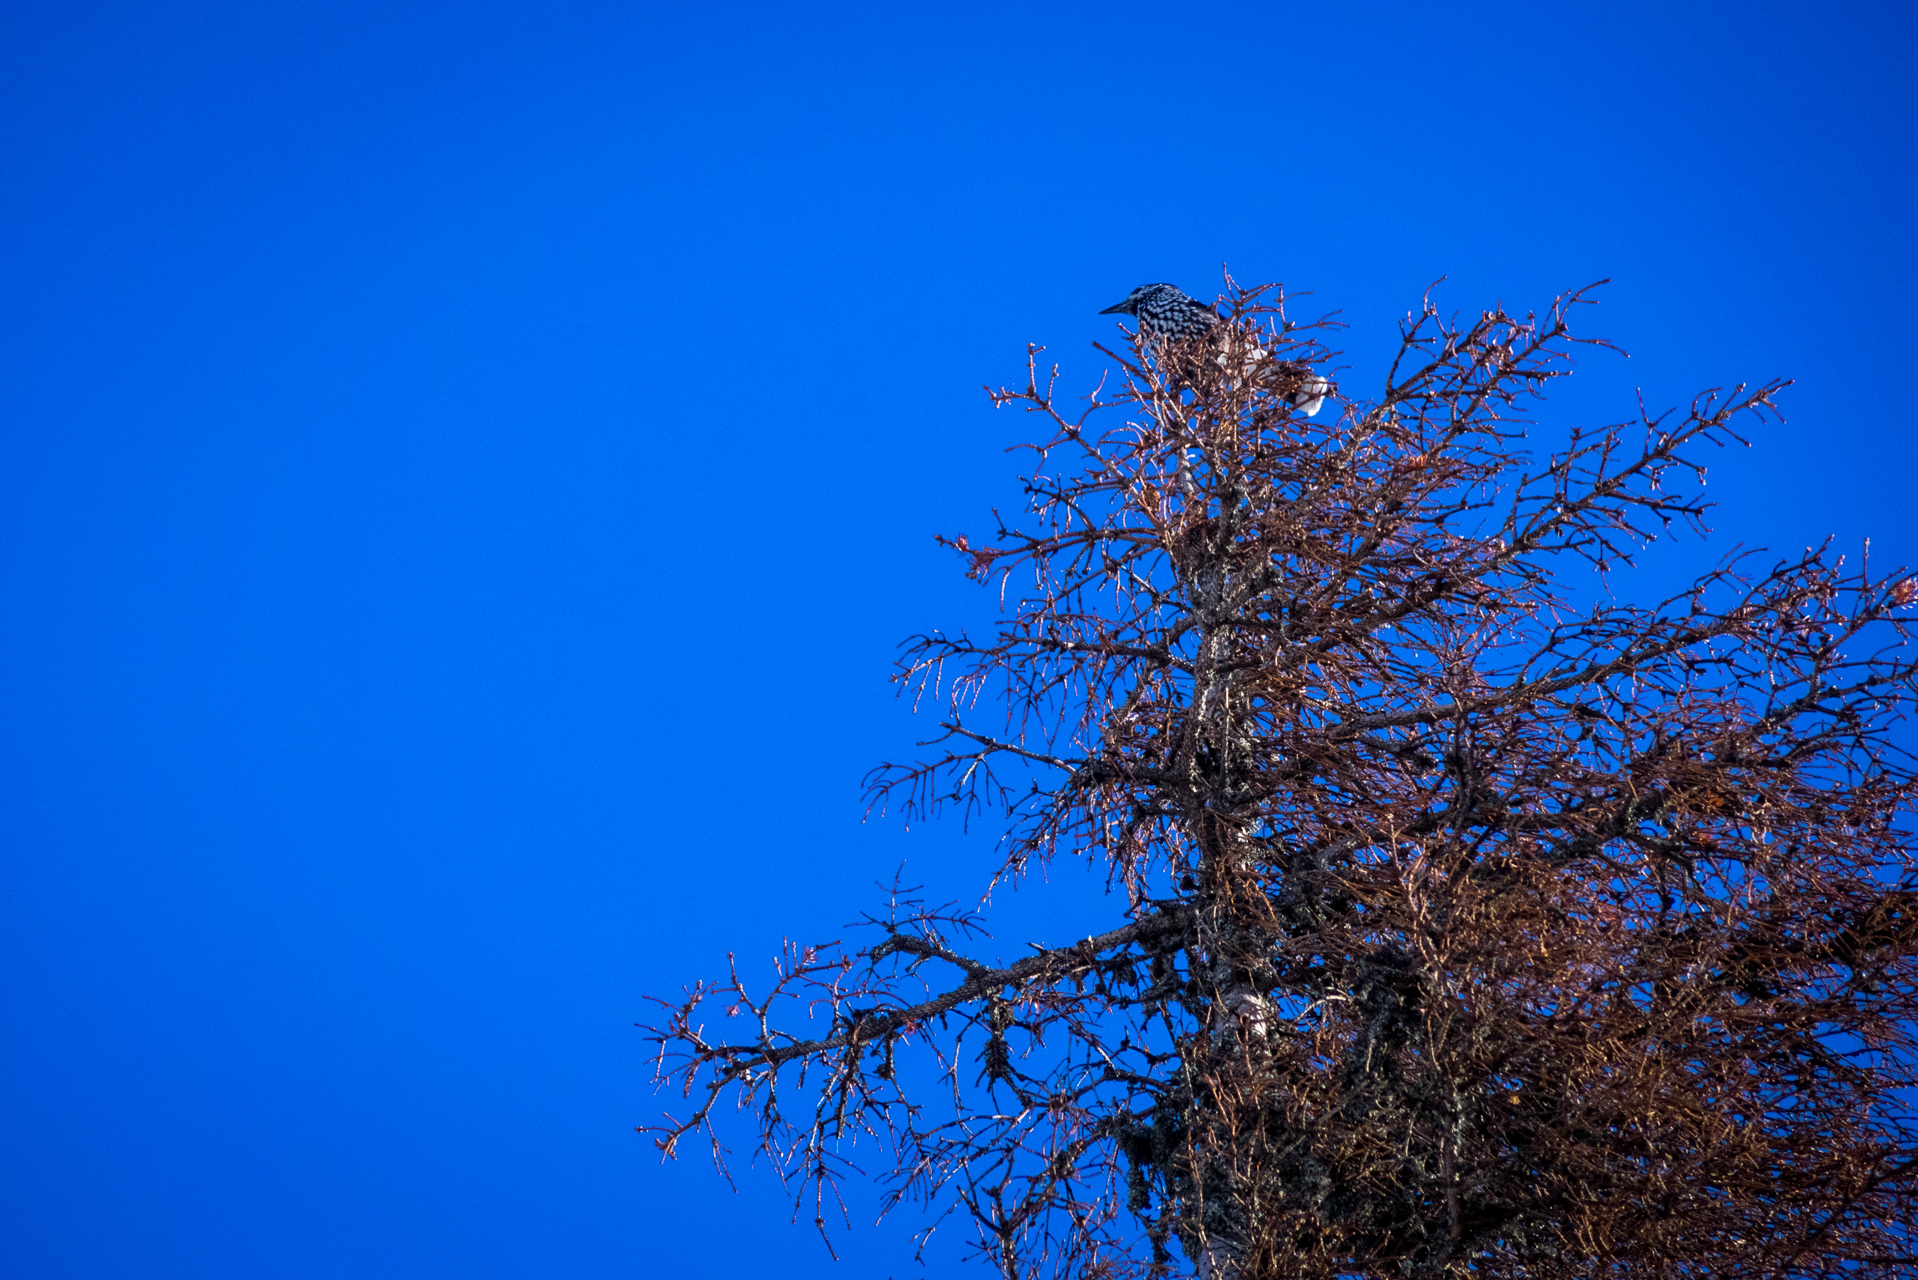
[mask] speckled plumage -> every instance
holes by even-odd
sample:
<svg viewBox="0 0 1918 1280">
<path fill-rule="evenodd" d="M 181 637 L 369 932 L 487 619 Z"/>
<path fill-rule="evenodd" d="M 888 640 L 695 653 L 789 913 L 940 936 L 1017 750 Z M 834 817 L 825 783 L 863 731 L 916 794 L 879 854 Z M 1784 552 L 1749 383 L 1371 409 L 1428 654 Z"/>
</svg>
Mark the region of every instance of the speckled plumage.
<svg viewBox="0 0 1918 1280">
<path fill-rule="evenodd" d="M 1161 342 L 1183 342 L 1201 338 L 1220 328 L 1223 322 L 1213 307 L 1189 296 L 1170 283 L 1161 282 L 1138 286 L 1121 302 L 1102 310 L 1099 314 L 1125 314 L 1135 318 L 1147 352 L 1156 356 Z M 1316 415 L 1332 386 L 1307 364 L 1287 361 L 1280 364 L 1292 376 L 1289 403 L 1307 417 Z M 1255 358 L 1265 357 L 1263 349 L 1254 351 Z M 1223 365 L 1225 357 L 1219 354 L 1214 359 Z"/>
<path fill-rule="evenodd" d="M 1127 314 L 1138 320 L 1141 333 L 1150 342 L 1157 340 L 1187 340 L 1207 333 L 1220 322 L 1213 308 L 1193 298 L 1168 282 L 1138 286 L 1124 301 L 1104 310 L 1100 314 Z"/>
</svg>

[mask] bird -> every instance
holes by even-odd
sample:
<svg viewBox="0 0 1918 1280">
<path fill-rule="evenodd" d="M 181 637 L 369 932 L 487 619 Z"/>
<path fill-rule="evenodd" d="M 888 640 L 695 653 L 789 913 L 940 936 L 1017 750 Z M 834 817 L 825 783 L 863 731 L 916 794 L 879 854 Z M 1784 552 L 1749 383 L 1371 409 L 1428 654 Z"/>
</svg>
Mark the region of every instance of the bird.
<svg viewBox="0 0 1918 1280">
<path fill-rule="evenodd" d="M 1138 286 L 1122 301 L 1104 309 L 1099 314 L 1126 314 L 1136 319 L 1147 350 L 1155 355 L 1161 343 L 1190 341 L 1210 335 L 1222 326 L 1222 319 L 1213 307 L 1191 297 L 1171 283 L 1160 282 Z M 1281 361 L 1285 370 L 1296 378 L 1297 384 L 1286 399 L 1307 418 L 1316 415 L 1332 385 L 1305 363 Z M 1214 356 L 1215 363 L 1225 365 L 1225 355 Z M 1267 355 L 1263 349 L 1254 350 L 1255 359 Z"/>
<path fill-rule="evenodd" d="M 1127 314 L 1138 320 L 1140 329 L 1148 341 L 1163 340 L 1184 341 L 1209 333 L 1219 322 L 1220 318 L 1214 308 L 1191 297 L 1170 283 L 1156 283 L 1138 286 L 1121 302 L 1102 310 L 1099 314 Z"/>
</svg>

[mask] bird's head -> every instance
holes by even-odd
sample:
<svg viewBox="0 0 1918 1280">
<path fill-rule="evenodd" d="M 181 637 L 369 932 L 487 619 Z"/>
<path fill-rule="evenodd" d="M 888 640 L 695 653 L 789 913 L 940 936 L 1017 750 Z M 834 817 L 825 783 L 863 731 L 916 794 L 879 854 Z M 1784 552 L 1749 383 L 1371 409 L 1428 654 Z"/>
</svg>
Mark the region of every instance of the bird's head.
<svg viewBox="0 0 1918 1280">
<path fill-rule="evenodd" d="M 1137 308 L 1141 301 L 1157 291 L 1165 290 L 1175 294 L 1180 293 L 1175 286 L 1165 283 L 1156 283 L 1138 286 L 1123 301 L 1102 310 L 1099 314 L 1124 314 L 1137 317 Z"/>
</svg>

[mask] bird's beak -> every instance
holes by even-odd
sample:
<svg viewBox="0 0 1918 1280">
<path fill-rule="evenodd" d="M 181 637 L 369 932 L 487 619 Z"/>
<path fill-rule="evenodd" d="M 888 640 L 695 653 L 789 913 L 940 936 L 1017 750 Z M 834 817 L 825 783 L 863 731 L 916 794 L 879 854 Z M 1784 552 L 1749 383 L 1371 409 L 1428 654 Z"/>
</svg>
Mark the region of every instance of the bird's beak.
<svg viewBox="0 0 1918 1280">
<path fill-rule="evenodd" d="M 1104 309 L 1097 314 L 1129 313 L 1129 301 L 1123 301 L 1119 303 Z"/>
</svg>

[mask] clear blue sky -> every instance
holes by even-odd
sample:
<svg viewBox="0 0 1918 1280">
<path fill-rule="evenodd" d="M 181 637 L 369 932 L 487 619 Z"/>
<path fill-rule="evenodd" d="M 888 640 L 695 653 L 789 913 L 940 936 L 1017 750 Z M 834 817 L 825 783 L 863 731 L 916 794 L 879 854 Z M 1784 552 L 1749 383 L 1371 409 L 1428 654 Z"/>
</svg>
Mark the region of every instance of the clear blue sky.
<svg viewBox="0 0 1918 1280">
<path fill-rule="evenodd" d="M 1630 349 L 1566 384 L 1562 420 L 1598 421 L 1738 379 L 1793 376 L 1788 425 L 1712 462 L 1720 538 L 1793 550 L 1827 535 L 1918 562 L 1907 388 L 1913 379 L 1915 10 L 1907 4 L 1025 5 L 100 4 L 70 0 L 0 13 L 0 1018 L 0 1274 L 44 1278 L 911 1276 L 906 1222 L 854 1231 L 835 1266 L 758 1170 L 733 1195 L 695 1158 L 664 1169 L 631 1127 L 654 1114 L 636 1031 L 643 997 L 719 968 L 728 947 L 758 966 L 784 933 L 833 938 L 898 862 L 946 894 L 977 889 L 994 834 L 861 824 L 860 775 L 916 734 L 883 681 L 898 638 L 988 613 L 932 533 L 986 532 L 985 508 L 1010 499 L 1018 418 L 988 410 L 978 386 L 1019 376 L 1025 341 L 1049 343 L 1074 387 L 1091 384 L 1102 308 L 1142 281 L 1282 280 L 1347 319 L 1348 387 L 1374 382 L 1393 320 L 1440 274 L 1450 305 L 1541 304 L 1557 289 L 1612 277 L 1592 324 Z M 1069 874 L 1004 913 L 1009 953 L 1101 907 Z M 1690 544 L 1652 557 L 1649 583 L 1715 553 Z"/>
</svg>

